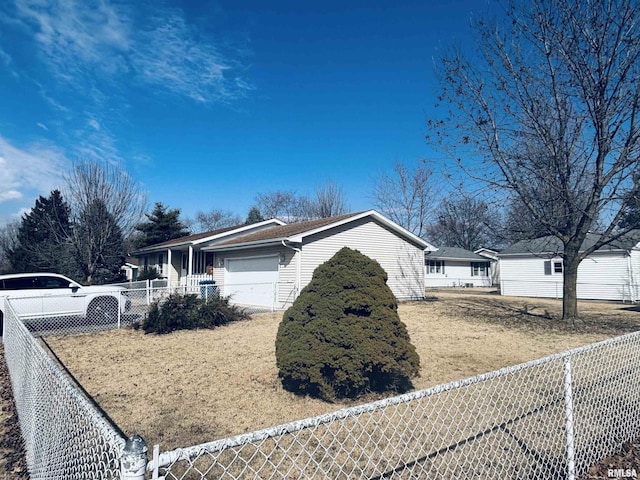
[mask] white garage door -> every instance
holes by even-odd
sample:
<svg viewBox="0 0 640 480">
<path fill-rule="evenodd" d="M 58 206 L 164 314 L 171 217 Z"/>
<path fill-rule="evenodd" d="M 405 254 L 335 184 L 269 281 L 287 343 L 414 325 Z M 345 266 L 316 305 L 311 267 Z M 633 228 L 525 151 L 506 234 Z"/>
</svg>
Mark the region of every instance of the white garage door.
<svg viewBox="0 0 640 480">
<path fill-rule="evenodd" d="M 278 272 L 278 257 L 273 255 L 268 257 L 259 257 L 230 259 L 226 260 L 224 295 L 232 295 L 232 302 L 245 305 L 273 306 L 275 301 L 275 294 L 277 290 Z"/>
</svg>

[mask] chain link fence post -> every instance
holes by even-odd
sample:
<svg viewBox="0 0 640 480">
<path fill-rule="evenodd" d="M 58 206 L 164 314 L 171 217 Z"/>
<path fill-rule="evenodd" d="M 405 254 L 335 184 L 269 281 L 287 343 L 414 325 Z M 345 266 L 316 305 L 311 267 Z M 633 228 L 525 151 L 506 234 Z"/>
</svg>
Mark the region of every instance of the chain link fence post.
<svg viewBox="0 0 640 480">
<path fill-rule="evenodd" d="M 147 464 L 147 453 L 148 449 L 146 443 L 140 435 L 134 435 L 126 441 L 123 451 L 123 454 L 121 462 L 121 480 L 144 480 Z"/>
<path fill-rule="evenodd" d="M 571 356 L 566 355 L 563 360 L 564 362 L 564 397 L 565 405 L 566 437 L 567 480 L 575 480 L 575 461 L 574 428 L 574 420 L 573 411 L 574 407 L 573 402 Z"/>
</svg>

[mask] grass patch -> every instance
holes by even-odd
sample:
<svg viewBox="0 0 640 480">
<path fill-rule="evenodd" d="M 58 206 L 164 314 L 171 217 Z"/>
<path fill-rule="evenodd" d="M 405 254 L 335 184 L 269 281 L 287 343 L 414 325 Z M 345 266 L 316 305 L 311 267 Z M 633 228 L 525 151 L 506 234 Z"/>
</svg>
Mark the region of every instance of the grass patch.
<svg viewBox="0 0 640 480">
<path fill-rule="evenodd" d="M 96 334 L 49 338 L 48 343 L 86 389 L 128 435 L 139 433 L 151 445 L 159 443 L 163 450 L 200 443 L 329 412 L 354 403 L 346 401 L 336 404 L 294 395 L 283 390 L 278 379 L 275 357 L 275 337 L 282 313 L 255 314 L 251 321 L 234 323 L 211 330 L 179 331 L 159 336 L 132 330 L 109 331 Z M 400 304 L 399 313 L 421 358 L 420 376 L 413 381 L 416 390 L 527 361 L 640 328 L 638 313 L 625 304 L 580 302 L 580 310 L 584 320 L 574 328 L 559 321 L 561 302 L 552 300 L 505 298 L 475 292 L 430 291 L 430 301 Z M 379 397 L 370 394 L 368 401 Z"/>
</svg>

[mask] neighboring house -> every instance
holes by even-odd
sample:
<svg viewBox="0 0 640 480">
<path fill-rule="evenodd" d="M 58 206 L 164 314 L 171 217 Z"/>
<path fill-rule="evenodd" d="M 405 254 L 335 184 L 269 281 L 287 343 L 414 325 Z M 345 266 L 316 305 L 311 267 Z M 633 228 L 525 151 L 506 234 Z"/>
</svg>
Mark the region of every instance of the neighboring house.
<svg viewBox="0 0 640 480">
<path fill-rule="evenodd" d="M 124 272 L 127 281 L 132 282 L 137 281 L 138 269 L 138 259 L 134 257 L 126 257 L 125 263 L 120 270 Z"/>
<path fill-rule="evenodd" d="M 535 297 L 562 298 L 563 292 L 563 246 L 558 238 L 550 236 L 536 239 L 520 241 L 500 252 L 499 259 L 501 274 L 500 284 L 502 295 Z M 640 298 L 640 292 L 638 286 L 640 279 L 640 230 L 635 230 L 594 252 L 581 262 L 578 269 L 577 297 L 581 299 L 590 299 L 636 301 Z M 588 234 L 582 248 L 587 248 L 601 237 L 596 234 Z"/>
<path fill-rule="evenodd" d="M 291 304 L 304 286 L 308 284 L 316 267 L 330 258 L 344 246 L 355 249 L 377 261 L 388 274 L 388 285 L 398 299 L 415 299 L 424 297 L 424 250 L 435 248 L 374 210 L 364 212 L 354 213 L 310 221 L 277 226 L 223 241 L 201 249 L 208 255 L 213 255 L 213 277 L 221 287 L 224 295 L 232 295 L 236 303 L 284 308 Z"/>
<path fill-rule="evenodd" d="M 204 252 L 202 248 L 216 243 L 232 239 L 238 236 L 256 232 L 284 224 L 285 223 L 277 219 L 272 219 L 252 224 L 235 226 L 182 237 L 145 247 L 137 250 L 132 253 L 138 260 L 139 272 L 152 267 L 156 269 L 161 277 L 167 278 L 171 285 L 190 286 L 196 285 L 202 280 L 211 278 L 211 267 L 207 275 L 207 266 L 213 266 L 213 254 Z"/>
<path fill-rule="evenodd" d="M 426 287 L 491 287 L 491 260 L 468 250 L 456 247 L 441 247 L 434 251 L 425 251 L 425 279 Z"/>
<path fill-rule="evenodd" d="M 499 253 L 498 251 L 486 248 L 484 247 L 474 251 L 474 253 L 487 258 L 491 261 L 491 286 L 498 286 L 500 281 L 500 271 L 498 257 Z"/>
</svg>

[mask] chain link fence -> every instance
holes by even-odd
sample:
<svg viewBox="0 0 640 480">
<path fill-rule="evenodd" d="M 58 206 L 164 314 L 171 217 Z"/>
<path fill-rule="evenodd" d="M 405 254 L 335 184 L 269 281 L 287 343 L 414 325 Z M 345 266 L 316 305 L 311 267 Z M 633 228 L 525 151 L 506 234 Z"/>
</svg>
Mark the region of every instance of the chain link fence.
<svg viewBox="0 0 640 480">
<path fill-rule="evenodd" d="M 333 478 L 338 479 L 480 478 L 487 479 L 518 478 L 529 479 L 574 478 L 585 473 L 590 465 L 617 451 L 624 443 L 640 436 L 640 331 L 513 367 L 312 418 L 191 447 L 161 453 L 156 445 L 150 462 L 139 467 L 147 478 L 168 480 Z M 5 301 L 4 338 L 6 357 L 25 443 L 31 478 L 116 479 L 122 476 L 125 437 L 65 374 L 26 327 L 41 335 L 123 327 L 146 313 L 149 303 L 172 292 L 167 289 L 129 289 L 124 294 L 129 309 L 107 322 L 86 316 L 51 318 L 17 314 L 23 298 Z M 144 474 L 122 478 L 144 478 Z"/>
<path fill-rule="evenodd" d="M 120 479 L 122 453 L 126 442 L 121 432 L 104 417 L 63 372 L 21 321 L 9 303 L 5 301 L 3 340 L 7 365 L 10 375 L 21 431 L 24 441 L 28 468 L 31 479 L 67 479 L 71 480 L 102 479 Z"/>
<path fill-rule="evenodd" d="M 574 478 L 585 473 L 590 465 L 615 452 L 625 443 L 640 436 L 640 332 L 472 378 L 276 427 L 192 447 L 161 453 L 156 449 L 148 468 L 153 479 L 327 479 L 407 479 L 430 478 L 537 479 Z"/>
<path fill-rule="evenodd" d="M 275 311 L 280 309 L 280 305 L 276 300 L 280 285 L 271 283 L 265 284 L 221 285 L 169 286 L 152 282 L 138 282 L 124 287 L 124 284 L 108 286 L 99 293 L 88 294 L 64 293 L 40 291 L 33 295 L 7 296 L 14 311 L 34 336 L 41 337 L 58 335 L 88 333 L 128 327 L 142 324 L 154 302 L 160 302 L 172 294 L 191 294 L 207 301 L 227 291 L 232 292 L 241 288 L 249 291 L 253 289 L 268 292 L 268 305 L 254 305 L 248 302 L 242 303 L 234 302 L 234 295 L 230 296 L 230 302 L 236 304 L 249 314 Z"/>
</svg>

